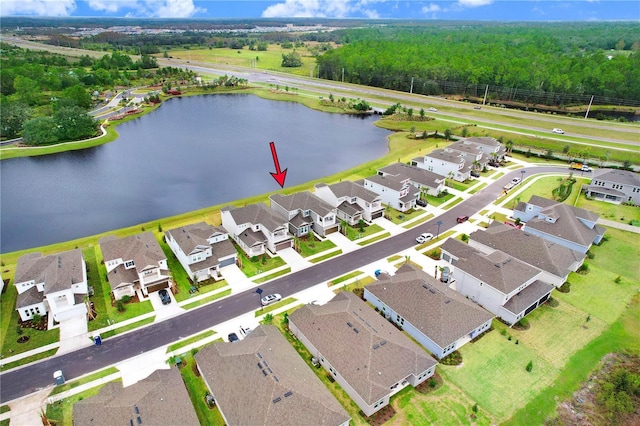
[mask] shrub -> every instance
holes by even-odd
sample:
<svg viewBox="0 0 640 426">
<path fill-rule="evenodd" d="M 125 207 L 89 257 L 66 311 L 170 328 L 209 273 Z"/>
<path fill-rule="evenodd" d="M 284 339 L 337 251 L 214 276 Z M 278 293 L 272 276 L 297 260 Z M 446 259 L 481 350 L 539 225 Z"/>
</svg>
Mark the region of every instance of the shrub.
<svg viewBox="0 0 640 426">
<path fill-rule="evenodd" d="M 619 284 L 622 280 L 621 276 L 617 276 L 614 281 L 617 284 Z"/>
<path fill-rule="evenodd" d="M 124 295 L 121 300 L 122 300 L 123 303 L 129 303 L 131 298 L 129 295 Z"/>
<path fill-rule="evenodd" d="M 584 275 L 586 275 L 589 271 L 589 265 L 585 262 L 578 268 L 577 273 Z"/>
<path fill-rule="evenodd" d="M 569 293 L 570 291 L 571 283 L 568 281 L 567 281 L 561 285 L 558 289 L 559 292 L 564 293 Z"/>
<path fill-rule="evenodd" d="M 527 372 L 531 372 L 533 368 L 533 363 L 534 362 L 530 361 L 529 362 L 526 366 L 526 368 L 525 368 Z"/>
<path fill-rule="evenodd" d="M 18 335 L 22 335 L 23 334 L 23 330 L 21 326 L 19 324 L 16 328 L 16 332 Z"/>
<path fill-rule="evenodd" d="M 462 234 L 461 239 L 462 241 L 467 242 L 469 238 L 470 237 L 466 234 Z"/>
<path fill-rule="evenodd" d="M 502 334 L 500 335 L 506 336 L 507 334 L 507 333 L 506 329 L 502 328 L 500 333 Z"/>
<path fill-rule="evenodd" d="M 550 297 L 547 302 L 549 305 L 549 306 L 554 308 L 558 306 L 559 306 L 559 304 L 558 300 L 554 299 L 555 298 Z"/>
<path fill-rule="evenodd" d="M 478 405 L 477 403 L 472 407 L 472 411 L 475 413 L 479 412 L 478 411 Z"/>
<path fill-rule="evenodd" d="M 161 225 L 159 222 L 158 225 L 158 232 L 163 232 L 161 231 L 163 230 Z"/>
<path fill-rule="evenodd" d="M 257 256 L 252 256 L 250 260 L 255 263 L 255 262 L 259 262 L 257 261 L 259 260 Z"/>
<path fill-rule="evenodd" d="M 116 303 L 116 307 L 118 312 L 124 312 L 126 309 L 122 300 L 118 300 Z"/>
<path fill-rule="evenodd" d="M 433 378 L 430 378 L 428 383 L 431 388 L 433 388 L 437 385 L 437 381 L 432 377 Z"/>
<path fill-rule="evenodd" d="M 528 329 L 530 326 L 528 319 L 523 317 L 515 324 L 521 328 Z"/>
<path fill-rule="evenodd" d="M 593 253 L 589 250 L 590 251 L 587 251 L 586 255 L 588 259 L 592 259 L 595 258 L 595 254 Z"/>
<path fill-rule="evenodd" d="M 263 321 L 264 324 L 271 324 L 273 321 L 273 315 L 271 313 L 267 313 L 264 318 Z"/>
</svg>

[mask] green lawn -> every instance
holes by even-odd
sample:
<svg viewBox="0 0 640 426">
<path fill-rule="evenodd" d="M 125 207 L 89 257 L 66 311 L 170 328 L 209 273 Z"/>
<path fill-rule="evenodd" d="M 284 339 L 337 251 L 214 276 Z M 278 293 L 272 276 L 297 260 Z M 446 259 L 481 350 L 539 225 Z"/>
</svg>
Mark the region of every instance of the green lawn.
<svg viewBox="0 0 640 426">
<path fill-rule="evenodd" d="M 640 220 L 640 208 L 621 204 L 614 204 L 602 201 L 594 200 L 588 200 L 584 195 L 580 195 L 575 206 L 586 209 L 598 214 L 604 219 L 613 220 L 623 223 L 629 223 L 630 220 Z M 620 220 L 622 218 L 625 220 Z"/>
<path fill-rule="evenodd" d="M 422 215 L 426 215 L 427 214 L 424 210 L 420 209 L 415 209 L 417 210 L 413 210 L 406 212 L 400 212 L 396 210 L 392 210 L 385 216 L 388 218 L 394 223 L 399 225 L 412 219 L 414 219 Z"/>
<path fill-rule="evenodd" d="M 267 306 L 265 306 L 255 311 L 255 317 L 258 317 L 264 314 L 266 314 L 282 307 L 290 304 L 296 302 L 297 299 L 293 298 L 294 297 L 290 297 L 275 303 L 271 304 Z"/>
<path fill-rule="evenodd" d="M 167 259 L 167 264 L 178 290 L 174 296 L 178 302 L 189 298 L 190 294 L 189 291 L 192 285 L 193 285 L 191 279 L 178 260 L 175 255 L 166 242 L 161 237 L 159 243 Z"/>
<path fill-rule="evenodd" d="M 438 365 L 439 373 L 445 380 L 450 381 L 460 388 L 474 401 L 487 410 L 500 422 L 507 419 L 516 409 L 524 405 L 552 382 L 556 369 L 530 348 L 523 344 L 516 345 L 514 338 L 511 342 L 496 329 L 489 333 L 473 344 L 467 344 L 459 350 L 463 357 L 463 366 L 452 366 Z M 533 369 L 530 373 L 524 369 L 529 361 L 533 361 Z M 494 327 L 499 326 L 498 322 L 494 320 Z"/>
<path fill-rule="evenodd" d="M 200 299 L 182 306 L 185 309 L 191 309 L 216 300 L 227 296 L 232 293 L 232 289 L 228 289 L 219 293 L 213 294 L 202 299 Z"/>
<path fill-rule="evenodd" d="M 528 201 L 532 195 L 537 195 L 545 198 L 554 199 L 552 191 L 559 186 L 564 177 L 554 176 L 548 176 L 537 179 L 534 183 L 517 194 L 515 198 L 504 207 L 512 208 L 514 204 L 515 200 L 522 201 Z M 580 191 L 581 184 L 586 184 L 591 180 L 573 176 L 578 179 L 572 188 L 572 195 L 564 202 L 571 205 L 572 205 Z"/>
<path fill-rule="evenodd" d="M 300 238 L 297 243 L 300 250 L 299 254 L 303 257 L 307 257 L 335 248 L 336 246 L 332 241 L 328 239 L 320 240 L 314 236 L 312 238 L 308 237 L 304 238 Z"/>
<path fill-rule="evenodd" d="M 367 237 L 376 233 L 383 231 L 383 229 L 380 225 L 376 224 L 371 224 L 363 227 L 361 232 L 358 226 L 354 227 L 347 225 L 346 230 L 346 235 L 349 240 L 354 241 L 358 239 Z"/>
<path fill-rule="evenodd" d="M 175 351 L 181 348 L 216 334 L 217 333 L 213 330 L 210 329 L 191 337 L 182 340 L 167 347 L 167 353 Z"/>
<path fill-rule="evenodd" d="M 291 272 L 291 269 L 292 268 L 288 267 L 283 269 L 263 277 L 259 278 L 253 280 L 254 283 L 262 283 L 270 280 L 283 275 L 287 274 Z"/>
<path fill-rule="evenodd" d="M 259 256 L 255 256 L 251 259 L 247 257 L 246 253 L 236 245 L 234 244 L 238 253 L 238 255 L 241 259 L 241 269 L 245 276 L 250 277 L 284 265 L 286 264 L 280 256 L 271 257 L 266 254 Z"/>
<path fill-rule="evenodd" d="M 375 236 L 363 241 L 358 241 L 357 245 L 364 246 L 380 240 L 389 237 L 391 234 L 389 232 L 385 232 L 385 233 Z"/>
<path fill-rule="evenodd" d="M 222 426 L 225 424 L 220 412 L 216 406 L 209 408 L 205 402 L 204 397 L 209 391 L 203 379 L 197 371 L 195 359 L 191 353 L 182 355 L 182 365 L 179 371 L 183 378 L 185 385 L 199 421 L 201 425 Z"/>
<path fill-rule="evenodd" d="M 134 329 L 153 323 L 155 319 L 155 316 L 151 316 L 151 317 L 140 320 L 118 328 L 103 332 L 100 334 L 103 340 L 116 335 L 121 334 Z"/>
<path fill-rule="evenodd" d="M 79 386 L 84 384 L 89 383 L 102 378 L 119 372 L 119 370 L 115 367 L 109 367 L 98 372 L 91 374 L 79 379 L 70 381 L 67 382 L 63 385 L 56 386 L 53 390 L 50 395 L 54 395 L 60 393 L 73 389 Z"/>
<path fill-rule="evenodd" d="M 431 195 L 427 195 L 427 200 L 429 205 L 438 206 L 455 197 L 455 195 L 450 193 L 446 194 L 441 197 L 436 197 Z"/>
<path fill-rule="evenodd" d="M 358 270 L 350 273 L 337 278 L 333 280 L 328 282 L 328 285 L 331 286 L 361 275 L 363 272 Z"/>
<path fill-rule="evenodd" d="M 73 404 L 84 399 L 94 396 L 98 394 L 103 385 L 101 385 L 88 389 L 85 391 L 56 402 L 52 404 L 48 404 L 46 408 L 46 416 L 53 424 L 66 426 L 67 425 L 73 425 Z"/>
<path fill-rule="evenodd" d="M 106 306 L 110 301 L 110 286 L 102 278 L 98 264 L 95 247 L 91 246 L 83 249 L 83 254 L 87 268 L 88 285 L 93 287 L 94 294 L 89 300 L 93 302 L 96 313 L 96 317 L 88 322 L 88 331 L 93 331 L 108 326 L 110 321 Z"/>
<path fill-rule="evenodd" d="M 339 249 L 323 255 L 321 256 L 315 257 L 309 260 L 312 263 L 317 263 L 335 256 L 342 254 L 342 251 L 343 250 Z"/>
</svg>

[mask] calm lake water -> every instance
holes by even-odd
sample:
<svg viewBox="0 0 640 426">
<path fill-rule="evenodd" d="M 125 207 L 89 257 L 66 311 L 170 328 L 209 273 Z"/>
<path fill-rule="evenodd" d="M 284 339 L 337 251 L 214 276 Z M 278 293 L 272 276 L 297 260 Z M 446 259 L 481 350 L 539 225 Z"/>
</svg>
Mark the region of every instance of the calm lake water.
<svg viewBox="0 0 640 426">
<path fill-rule="evenodd" d="M 281 168 L 288 168 L 285 188 L 335 173 L 379 157 L 387 152 L 387 131 L 373 126 L 376 117 L 361 117 L 317 112 L 296 103 L 268 101 L 252 95 L 206 95 L 169 100 L 153 113 L 118 126 L 119 139 L 112 143 L 89 149 L 44 156 L 11 159 L 0 161 L 0 252 L 4 253 L 83 237 L 276 190 L 280 187 L 268 173 L 275 170 L 269 147 L 269 141 L 275 141 Z"/>
</svg>

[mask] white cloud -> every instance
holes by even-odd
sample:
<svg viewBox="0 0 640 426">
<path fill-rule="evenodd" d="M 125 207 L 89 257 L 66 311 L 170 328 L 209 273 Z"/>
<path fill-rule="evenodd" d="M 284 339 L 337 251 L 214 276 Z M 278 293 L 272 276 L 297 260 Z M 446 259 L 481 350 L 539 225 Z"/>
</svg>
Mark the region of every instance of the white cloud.
<svg viewBox="0 0 640 426">
<path fill-rule="evenodd" d="M 196 7 L 192 0 L 91 0 L 87 3 L 93 10 L 111 13 L 127 10 L 126 17 L 176 18 L 188 18 L 207 10 Z"/>
<path fill-rule="evenodd" d="M 343 18 L 356 15 L 371 18 L 379 18 L 377 10 L 366 7 L 371 4 L 384 2 L 388 0 L 361 0 L 357 1 L 349 0 L 285 0 L 284 2 L 273 4 L 266 8 L 262 13 L 262 17 L 320 17 Z"/>
<path fill-rule="evenodd" d="M 427 6 L 422 7 L 421 12 L 425 14 L 436 12 L 440 11 L 441 9 L 439 5 L 432 3 L 431 3 Z"/>
<path fill-rule="evenodd" d="M 41 0 L 10 0 L 8 1 L 4 0 L 0 6 L 0 15 L 4 16 L 23 15 L 50 16 L 69 16 L 76 8 L 75 0 L 57 0 L 53 1 Z"/>
<path fill-rule="evenodd" d="M 494 0 L 458 0 L 457 4 L 463 7 L 476 7 L 488 5 L 494 2 L 492 1 Z"/>
</svg>

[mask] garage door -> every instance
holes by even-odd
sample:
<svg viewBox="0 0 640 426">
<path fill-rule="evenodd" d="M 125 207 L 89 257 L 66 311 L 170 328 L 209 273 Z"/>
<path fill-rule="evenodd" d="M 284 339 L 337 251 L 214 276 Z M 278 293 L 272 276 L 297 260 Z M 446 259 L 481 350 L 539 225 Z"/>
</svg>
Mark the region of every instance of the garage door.
<svg viewBox="0 0 640 426">
<path fill-rule="evenodd" d="M 153 292 L 158 291 L 164 288 L 168 288 L 169 287 L 169 283 L 168 282 L 164 282 L 164 283 L 154 285 L 147 287 L 148 294 Z"/>
<path fill-rule="evenodd" d="M 376 219 L 382 217 L 383 217 L 383 213 L 385 212 L 381 211 L 379 212 L 378 212 L 372 215 L 372 219 Z"/>
</svg>

